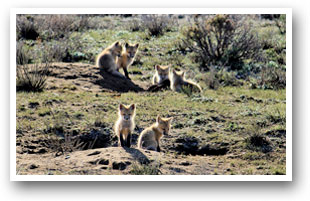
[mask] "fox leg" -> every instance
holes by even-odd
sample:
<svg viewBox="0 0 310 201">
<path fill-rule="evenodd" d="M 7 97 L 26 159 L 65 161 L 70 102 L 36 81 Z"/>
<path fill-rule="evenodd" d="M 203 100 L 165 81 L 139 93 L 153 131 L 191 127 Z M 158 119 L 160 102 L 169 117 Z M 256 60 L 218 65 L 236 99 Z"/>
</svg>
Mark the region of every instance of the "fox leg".
<svg viewBox="0 0 310 201">
<path fill-rule="evenodd" d="M 126 142 L 127 140 L 126 145 L 129 149 L 131 145 L 131 134 L 128 134 L 127 138 Z"/>
<path fill-rule="evenodd" d="M 130 80 L 129 75 L 127 69 L 128 68 L 123 68 L 124 74 L 125 72 L 125 77 Z"/>
<path fill-rule="evenodd" d="M 160 149 L 159 144 L 156 149 L 157 152 L 160 152 Z"/>
<path fill-rule="evenodd" d="M 125 145 L 125 144 L 122 134 L 120 135 L 119 135 L 121 148 L 122 147 L 126 146 Z"/>
</svg>

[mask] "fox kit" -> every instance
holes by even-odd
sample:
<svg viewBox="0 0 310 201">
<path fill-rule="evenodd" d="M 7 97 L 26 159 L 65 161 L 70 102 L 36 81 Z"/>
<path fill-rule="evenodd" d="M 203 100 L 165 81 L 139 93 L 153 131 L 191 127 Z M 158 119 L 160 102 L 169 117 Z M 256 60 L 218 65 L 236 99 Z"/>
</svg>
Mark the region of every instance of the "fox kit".
<svg viewBox="0 0 310 201">
<path fill-rule="evenodd" d="M 170 66 L 165 66 L 155 65 L 155 73 L 153 77 L 152 82 L 153 86 L 155 84 L 160 84 L 164 81 L 169 79 L 169 72 Z"/>
<path fill-rule="evenodd" d="M 132 45 L 128 43 L 126 43 L 125 46 L 125 51 L 124 49 L 121 55 L 117 60 L 117 70 L 119 71 L 120 68 L 122 68 L 125 74 L 125 77 L 128 79 L 130 79 L 128 73 L 128 67 L 133 63 L 136 53 L 137 55 L 139 44 Z"/>
<path fill-rule="evenodd" d="M 126 146 L 130 148 L 131 144 L 131 134 L 133 131 L 135 127 L 135 121 L 134 123 L 135 113 L 135 108 L 136 110 L 135 104 L 129 105 L 131 106 L 126 106 L 122 104 L 120 104 L 119 107 L 119 111 L 118 115 L 119 115 L 118 119 L 116 122 L 114 127 L 116 135 L 118 136 L 119 140 L 119 145 L 123 146 L 122 147 Z"/>
<path fill-rule="evenodd" d="M 118 69 L 117 67 L 116 60 L 117 62 L 117 57 L 120 57 L 122 52 L 123 48 L 119 41 L 116 41 L 110 46 L 103 50 L 97 57 L 96 62 L 96 66 L 105 71 L 112 74 L 112 75 L 124 78 L 124 75 L 123 75 L 116 70 Z"/>
<path fill-rule="evenodd" d="M 162 118 L 159 116 L 157 116 L 156 123 L 142 131 L 142 132 L 139 137 L 138 142 L 138 147 L 142 149 L 152 150 L 160 152 L 160 148 L 159 144 L 160 138 L 164 135 L 168 135 L 169 133 L 172 117 L 170 118 Z"/>
<path fill-rule="evenodd" d="M 171 71 L 169 75 L 170 79 L 170 86 L 171 90 L 179 92 L 181 92 L 185 89 L 183 88 L 189 87 L 192 92 L 202 92 L 202 90 L 200 86 L 192 81 L 188 80 L 185 79 L 185 73 L 182 71 L 178 72 L 173 69 L 172 72 Z"/>
</svg>

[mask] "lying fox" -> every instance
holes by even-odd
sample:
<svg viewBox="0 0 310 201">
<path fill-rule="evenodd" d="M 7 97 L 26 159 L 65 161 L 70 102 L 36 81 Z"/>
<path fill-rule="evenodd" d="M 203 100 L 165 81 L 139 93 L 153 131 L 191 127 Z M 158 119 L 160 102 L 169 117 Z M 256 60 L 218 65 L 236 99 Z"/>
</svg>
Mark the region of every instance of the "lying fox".
<svg viewBox="0 0 310 201">
<path fill-rule="evenodd" d="M 158 84 L 160 84 L 166 80 L 170 79 L 169 78 L 169 74 L 170 66 L 165 66 L 155 65 L 155 73 L 153 77 L 152 82 L 153 85 Z"/>
<path fill-rule="evenodd" d="M 187 87 L 193 92 L 202 92 L 202 90 L 200 86 L 196 83 L 192 81 L 188 80 L 185 79 L 185 73 L 182 71 L 178 72 L 173 69 L 172 72 L 169 73 L 170 85 L 171 90 L 179 92 L 181 92 Z"/>
<path fill-rule="evenodd" d="M 118 72 L 121 67 L 123 69 L 125 76 L 128 79 L 130 79 L 128 73 L 128 67 L 133 63 L 136 53 L 137 55 L 139 44 L 132 45 L 128 43 L 125 44 L 125 49 L 123 49 L 123 51 L 121 55 L 117 60 L 117 70 Z"/>
<path fill-rule="evenodd" d="M 142 132 L 139 137 L 138 142 L 138 147 L 142 149 L 153 150 L 159 152 L 160 152 L 160 148 L 159 143 L 160 140 L 163 135 L 168 135 L 169 133 L 171 122 L 173 118 L 162 118 L 159 116 L 157 116 L 156 123 L 142 131 Z"/>
<path fill-rule="evenodd" d="M 119 111 L 118 116 L 119 116 L 114 126 L 115 132 L 118 137 L 119 141 L 119 145 L 123 146 L 122 147 L 126 146 L 126 147 L 130 148 L 131 144 L 131 134 L 133 131 L 135 127 L 135 120 L 134 122 L 135 115 L 135 111 L 136 109 L 135 104 L 129 105 L 131 106 L 126 106 L 122 104 L 120 104 L 119 107 Z"/>
<path fill-rule="evenodd" d="M 123 47 L 118 40 L 110 46 L 103 50 L 97 57 L 96 62 L 96 66 L 105 71 L 112 74 L 113 75 L 118 77 L 125 78 L 125 76 L 119 72 L 118 73 L 117 63 L 116 65 L 117 59 L 117 57 L 120 57 L 123 50 Z"/>
</svg>

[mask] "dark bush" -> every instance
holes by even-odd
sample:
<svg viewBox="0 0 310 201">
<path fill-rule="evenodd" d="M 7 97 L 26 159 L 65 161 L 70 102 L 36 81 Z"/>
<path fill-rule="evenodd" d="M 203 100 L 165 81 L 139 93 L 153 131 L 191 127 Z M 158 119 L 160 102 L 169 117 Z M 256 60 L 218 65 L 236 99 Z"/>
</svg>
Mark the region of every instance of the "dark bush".
<svg viewBox="0 0 310 201">
<path fill-rule="evenodd" d="M 38 26 L 35 22 L 33 17 L 29 16 L 17 15 L 16 22 L 17 39 L 19 40 L 20 39 L 36 40 L 39 35 Z"/>
<path fill-rule="evenodd" d="M 246 145 L 247 148 L 256 151 L 261 151 L 265 153 L 268 152 L 272 151 L 272 149 L 271 144 L 269 139 L 261 134 L 256 133 L 252 133 L 254 134 L 251 134 L 245 139 Z"/>
<path fill-rule="evenodd" d="M 260 55 L 260 46 L 257 37 L 254 33 L 250 24 L 244 19 L 246 18 L 239 15 L 210 15 L 206 16 L 199 16 L 195 17 L 193 22 L 191 22 L 190 26 L 183 31 L 184 38 L 182 41 L 183 45 L 191 50 L 194 54 L 194 58 L 196 62 L 200 63 L 203 69 L 208 70 L 210 65 L 221 66 L 228 66 L 233 70 L 237 70 L 242 68 L 244 60 L 249 59 L 256 60 Z"/>
</svg>

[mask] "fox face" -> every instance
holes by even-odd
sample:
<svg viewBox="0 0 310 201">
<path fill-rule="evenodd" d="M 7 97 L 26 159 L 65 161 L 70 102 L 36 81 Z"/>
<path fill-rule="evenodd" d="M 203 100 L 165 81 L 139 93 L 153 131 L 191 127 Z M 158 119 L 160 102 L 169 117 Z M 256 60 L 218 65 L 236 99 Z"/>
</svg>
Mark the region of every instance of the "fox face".
<svg viewBox="0 0 310 201">
<path fill-rule="evenodd" d="M 155 65 L 155 69 L 157 74 L 159 78 L 159 83 L 167 79 L 169 79 L 169 72 L 170 66 L 165 66 Z"/>
<path fill-rule="evenodd" d="M 159 116 L 158 115 L 156 121 L 158 125 L 158 128 L 164 135 L 168 135 L 170 130 L 171 120 L 172 122 L 173 117 L 167 118 L 162 118 Z"/>
<path fill-rule="evenodd" d="M 125 46 L 127 54 L 129 58 L 134 58 L 138 50 L 139 45 L 138 43 L 133 45 L 132 45 L 128 43 L 126 43 Z"/>
<path fill-rule="evenodd" d="M 118 56 L 116 57 L 120 57 L 123 50 L 123 47 L 119 41 L 117 41 L 112 45 L 112 49 L 111 50 L 113 55 Z"/>
<path fill-rule="evenodd" d="M 119 114 L 122 118 L 122 120 L 126 121 L 130 121 L 134 118 L 135 114 L 135 104 L 129 105 L 131 106 L 126 106 L 122 104 L 120 104 L 119 107 Z"/>
</svg>

